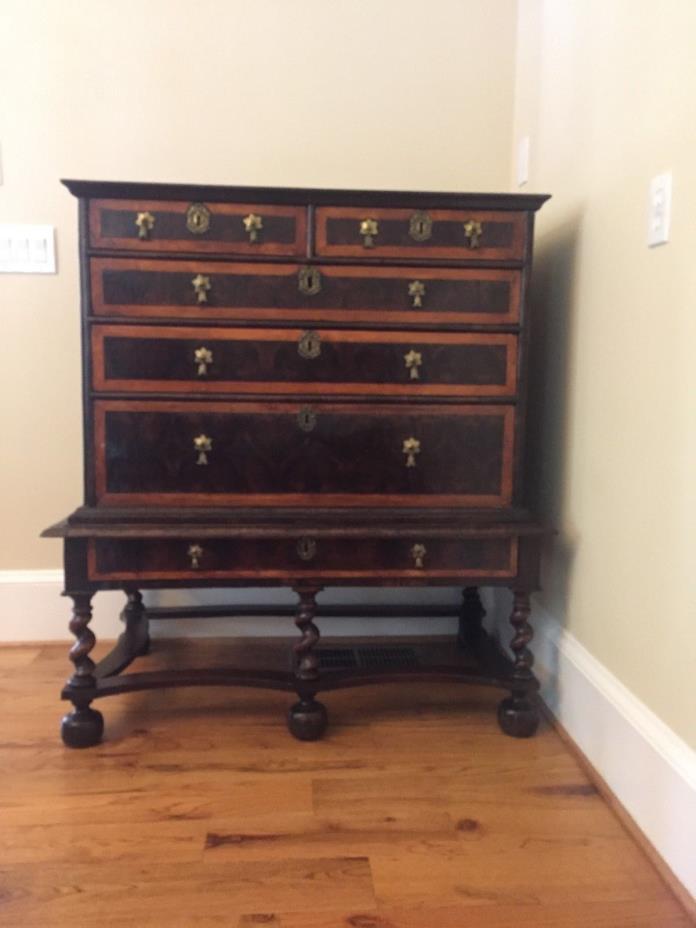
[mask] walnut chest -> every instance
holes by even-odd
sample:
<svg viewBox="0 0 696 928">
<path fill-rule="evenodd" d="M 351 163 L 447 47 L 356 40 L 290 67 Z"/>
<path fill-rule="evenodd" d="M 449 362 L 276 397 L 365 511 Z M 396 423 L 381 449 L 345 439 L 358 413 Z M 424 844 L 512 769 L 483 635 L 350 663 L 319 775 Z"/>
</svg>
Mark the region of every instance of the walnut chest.
<svg viewBox="0 0 696 928">
<path fill-rule="evenodd" d="M 65 538 L 66 593 L 73 598 L 74 672 L 62 694 L 75 708 L 63 721 L 63 739 L 73 747 L 94 743 L 102 734 L 102 717 L 90 703 L 112 692 L 191 682 L 191 672 L 119 674 L 149 643 L 142 588 L 289 585 L 300 597 L 295 621 L 300 632 L 290 669 L 246 668 L 199 672 L 195 682 L 262 685 L 296 691 L 300 699 L 289 711 L 290 730 L 300 738 L 319 737 L 326 723 L 326 709 L 314 698 L 319 690 L 408 673 L 490 681 L 511 691 L 498 710 L 501 725 L 509 734 L 530 735 L 537 724 L 536 683 L 531 670 L 529 595 L 538 585 L 540 529 L 528 513 L 524 469 L 528 332 L 525 302 L 531 261 L 534 214 L 546 198 L 538 196 L 185 186 L 66 181 L 80 205 L 84 393 L 84 506 L 44 534 Z M 459 645 L 469 658 L 456 654 L 446 667 L 420 656 L 383 672 L 354 660 L 339 669 L 324 670 L 316 620 L 316 595 L 324 586 L 431 585 L 464 586 Z M 99 589 L 124 589 L 126 628 L 113 654 L 98 666 L 91 660 L 90 599 Z M 514 590 L 512 661 L 502 655 L 483 632 L 477 586 L 504 585 Z"/>
</svg>

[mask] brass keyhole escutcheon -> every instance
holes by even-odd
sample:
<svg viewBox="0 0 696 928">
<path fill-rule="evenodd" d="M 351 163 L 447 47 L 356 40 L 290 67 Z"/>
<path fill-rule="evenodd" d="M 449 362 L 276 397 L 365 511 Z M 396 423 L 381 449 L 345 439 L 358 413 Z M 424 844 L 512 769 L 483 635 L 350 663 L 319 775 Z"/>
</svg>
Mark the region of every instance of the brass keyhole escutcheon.
<svg viewBox="0 0 696 928">
<path fill-rule="evenodd" d="M 360 222 L 360 234 L 363 238 L 363 246 L 366 248 L 374 247 L 374 239 L 378 234 L 379 228 L 377 220 L 370 218 L 366 218 Z"/>
<path fill-rule="evenodd" d="M 207 293 L 211 290 L 211 283 L 209 277 L 198 273 L 195 278 L 193 278 L 191 282 L 199 304 L 207 303 L 208 299 Z"/>
<path fill-rule="evenodd" d="M 315 556 L 317 548 L 317 543 L 313 538 L 303 537 L 298 540 L 296 547 L 297 552 L 300 558 L 305 561 L 312 560 Z"/>
<path fill-rule="evenodd" d="M 197 454 L 196 464 L 201 466 L 208 465 L 208 455 L 212 450 L 212 439 L 204 434 L 202 434 L 195 437 L 193 440 L 194 449 Z"/>
<path fill-rule="evenodd" d="M 155 217 L 149 212 L 145 211 L 137 213 L 135 224 L 138 230 L 138 238 L 144 240 L 149 239 L 149 234 L 152 230 L 155 224 Z"/>
<path fill-rule="evenodd" d="M 423 299 L 425 295 L 425 285 L 419 280 L 410 281 L 408 288 L 408 293 L 412 300 L 412 308 L 422 308 L 423 304 Z"/>
<path fill-rule="evenodd" d="M 308 266 L 300 269 L 298 273 L 298 287 L 301 293 L 308 295 L 315 295 L 319 293 L 321 289 L 321 272 L 315 267 Z"/>
<path fill-rule="evenodd" d="M 207 347 L 200 347 L 194 350 L 194 360 L 197 366 L 197 372 L 198 376 L 205 376 L 207 373 L 207 367 L 213 363 L 213 354 Z"/>
<path fill-rule="evenodd" d="M 422 364 L 422 357 L 421 353 L 411 349 L 408 353 L 404 355 L 405 366 L 410 371 L 410 379 L 415 380 L 420 379 L 419 368 Z"/>
<path fill-rule="evenodd" d="M 203 547 L 195 542 L 194 544 L 189 545 L 187 553 L 190 560 L 190 565 L 192 569 L 198 569 L 200 565 L 200 561 L 203 555 Z"/>
<path fill-rule="evenodd" d="M 411 548 L 411 556 L 414 561 L 414 567 L 417 569 L 423 569 L 424 565 L 424 561 L 427 551 L 425 546 L 420 543 L 416 543 Z"/>
<path fill-rule="evenodd" d="M 300 429 L 305 432 L 311 432 L 316 427 L 317 421 L 317 415 L 311 407 L 307 406 L 303 406 L 299 411 L 297 415 L 298 424 Z"/>
<path fill-rule="evenodd" d="M 420 242 L 428 240 L 431 236 L 433 223 L 431 218 L 427 212 L 419 211 L 412 214 L 409 224 L 409 234 L 415 241 Z"/>
<path fill-rule="evenodd" d="M 263 228 L 263 221 L 261 216 L 252 213 L 243 218 L 243 222 L 245 230 L 249 237 L 249 242 L 253 244 L 258 242 L 260 232 Z"/>
<path fill-rule="evenodd" d="M 301 357 L 307 359 L 314 359 L 320 356 L 321 352 L 321 339 L 317 332 L 309 330 L 303 333 L 298 342 L 298 352 Z"/>
<path fill-rule="evenodd" d="M 469 220 L 464 223 L 464 233 L 467 240 L 468 247 L 474 249 L 479 247 L 483 231 L 483 227 L 481 222 L 474 220 Z"/>
<path fill-rule="evenodd" d="M 210 210 L 204 205 L 199 203 L 195 203 L 190 205 L 187 211 L 186 218 L 187 229 L 194 234 L 203 234 L 209 230 L 211 215 Z"/>
<path fill-rule="evenodd" d="M 406 468 L 412 468 L 416 466 L 416 457 L 421 451 L 420 441 L 412 436 L 403 441 L 402 451 L 405 456 L 406 454 Z"/>
</svg>

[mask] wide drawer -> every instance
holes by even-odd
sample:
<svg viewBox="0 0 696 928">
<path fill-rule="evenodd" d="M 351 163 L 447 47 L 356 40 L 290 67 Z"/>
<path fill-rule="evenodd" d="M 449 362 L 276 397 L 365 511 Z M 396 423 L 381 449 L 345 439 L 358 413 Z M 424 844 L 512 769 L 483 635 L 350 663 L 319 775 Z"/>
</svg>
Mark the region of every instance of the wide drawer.
<svg viewBox="0 0 696 928">
<path fill-rule="evenodd" d="M 94 580 L 147 580 L 274 579 L 332 578 L 349 580 L 391 578 L 396 579 L 490 577 L 513 577 L 517 571 L 517 538 L 425 539 L 415 536 L 400 538 L 317 539 L 312 537 L 252 540 L 204 539 L 107 539 L 90 541 L 88 560 L 89 579 Z"/>
<path fill-rule="evenodd" d="M 154 201 L 97 199 L 90 201 L 89 212 L 90 245 L 95 248 L 126 249 L 144 253 L 182 251 L 244 255 L 259 254 L 289 256 L 307 254 L 307 223 L 305 207 L 220 203 L 191 203 L 183 201 Z"/>
<path fill-rule="evenodd" d="M 285 320 L 303 322 L 362 322 L 422 324 L 516 324 L 519 319 L 521 273 L 516 270 L 332 266 L 310 266 L 294 264 L 235 263 L 138 259 L 94 258 L 91 262 L 92 308 L 94 315 L 147 318 L 251 320 Z"/>
<path fill-rule="evenodd" d="M 514 407 L 501 405 L 420 405 L 416 407 L 382 404 L 179 401 L 96 400 L 94 404 L 95 475 L 97 504 L 185 506 L 235 505 L 432 506 L 495 507 L 511 501 L 513 457 Z"/>
<path fill-rule="evenodd" d="M 517 366 L 517 336 L 487 333 L 373 332 L 345 330 L 259 329 L 94 325 L 92 332 L 94 390 L 140 392 L 199 392 L 342 394 L 340 393 L 449 396 L 515 396 Z"/>
<path fill-rule="evenodd" d="M 418 211 L 407 209 L 336 207 L 319 207 L 316 212 L 316 253 L 323 256 L 374 258 L 384 257 L 473 261 L 493 261 L 522 260 L 525 253 L 527 215 L 523 212 L 438 210 Z"/>
</svg>

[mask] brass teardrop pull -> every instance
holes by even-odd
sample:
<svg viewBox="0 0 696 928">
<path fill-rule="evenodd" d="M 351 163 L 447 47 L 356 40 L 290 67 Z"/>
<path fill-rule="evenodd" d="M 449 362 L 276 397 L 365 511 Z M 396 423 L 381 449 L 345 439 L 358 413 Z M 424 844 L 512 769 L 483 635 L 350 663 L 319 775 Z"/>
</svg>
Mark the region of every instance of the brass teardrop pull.
<svg viewBox="0 0 696 928">
<path fill-rule="evenodd" d="M 143 212 L 138 212 L 135 220 L 135 224 L 138 230 L 138 238 L 144 240 L 148 239 L 150 231 L 152 230 L 155 224 L 155 218 L 148 210 Z"/>
<path fill-rule="evenodd" d="M 191 282 L 199 304 L 207 303 L 208 299 L 207 293 L 211 290 L 211 286 L 210 277 L 198 273 L 195 278 L 193 278 Z"/>
<path fill-rule="evenodd" d="M 423 298 L 425 294 L 425 286 L 421 281 L 416 280 L 409 283 L 408 288 L 408 293 L 412 300 L 412 308 L 422 308 L 423 304 Z"/>
<path fill-rule="evenodd" d="M 483 231 L 483 227 L 481 222 L 474 220 L 469 220 L 464 223 L 464 234 L 469 248 L 474 249 L 479 247 Z"/>
<path fill-rule="evenodd" d="M 405 366 L 410 372 L 410 379 L 415 380 L 420 379 L 419 369 L 422 364 L 422 357 L 421 353 L 411 349 L 408 353 L 404 355 Z"/>
<path fill-rule="evenodd" d="M 374 247 L 374 239 L 378 234 L 379 228 L 377 219 L 367 218 L 360 222 L 360 234 L 363 238 L 363 246 L 366 248 Z"/>
<path fill-rule="evenodd" d="M 211 452 L 213 443 L 211 438 L 204 434 L 200 434 L 193 439 L 194 450 L 196 451 L 197 455 L 196 464 L 202 466 L 208 464 L 208 454 Z"/>
<path fill-rule="evenodd" d="M 403 441 L 402 453 L 406 456 L 406 462 L 405 463 L 407 468 L 412 468 L 416 466 L 416 456 L 420 454 L 421 448 L 420 441 L 414 437 L 410 437 Z"/>
<path fill-rule="evenodd" d="M 200 347 L 194 350 L 194 360 L 197 366 L 197 372 L 198 376 L 204 376 L 208 373 L 207 368 L 213 361 L 213 354 L 207 347 Z"/>
<path fill-rule="evenodd" d="M 199 544 L 196 543 L 189 545 L 187 553 L 190 560 L 190 565 L 192 569 L 198 569 L 200 565 L 200 561 L 203 555 L 203 547 Z"/>
<path fill-rule="evenodd" d="M 414 562 L 414 567 L 417 569 L 423 569 L 424 565 L 424 561 L 427 551 L 426 547 L 420 543 L 416 543 L 411 548 L 410 552 Z"/>
<path fill-rule="evenodd" d="M 259 233 L 263 228 L 263 221 L 261 216 L 251 213 L 249 215 L 243 218 L 243 222 L 245 230 L 249 237 L 249 242 L 252 244 L 258 242 L 259 238 Z"/>
</svg>

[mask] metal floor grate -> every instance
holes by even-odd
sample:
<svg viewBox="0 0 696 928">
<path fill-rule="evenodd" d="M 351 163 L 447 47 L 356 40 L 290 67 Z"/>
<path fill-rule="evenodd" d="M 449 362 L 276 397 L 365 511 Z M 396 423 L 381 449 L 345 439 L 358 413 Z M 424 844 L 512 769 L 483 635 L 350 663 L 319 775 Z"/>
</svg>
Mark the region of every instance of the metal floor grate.
<svg viewBox="0 0 696 928">
<path fill-rule="evenodd" d="M 413 648 L 402 646 L 390 647 L 330 648 L 316 650 L 319 657 L 320 669 L 349 669 L 353 668 L 376 669 L 412 668 L 419 667 L 418 658 Z"/>
</svg>

